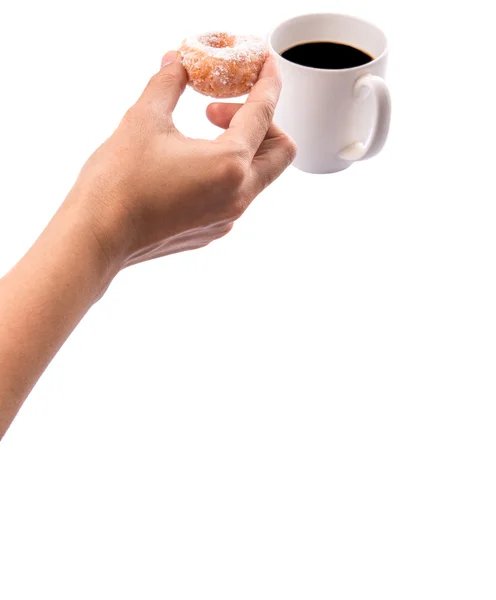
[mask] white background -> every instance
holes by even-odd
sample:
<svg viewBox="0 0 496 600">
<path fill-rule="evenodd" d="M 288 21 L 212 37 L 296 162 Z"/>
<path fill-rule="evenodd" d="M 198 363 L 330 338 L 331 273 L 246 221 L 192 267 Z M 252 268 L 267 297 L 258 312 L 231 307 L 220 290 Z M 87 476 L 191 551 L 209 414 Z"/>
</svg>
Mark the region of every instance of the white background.
<svg viewBox="0 0 496 600">
<path fill-rule="evenodd" d="M 486 2 L 360 0 L 261 2 L 108 2 L 12 2 L 0 14 L 0 273 L 6 272 L 31 244 L 65 196 L 87 156 L 109 135 L 159 64 L 162 54 L 191 32 L 227 27 L 233 31 L 264 34 L 283 19 L 304 12 L 341 11 L 374 21 L 389 35 L 391 51 L 388 78 L 394 99 L 393 130 L 381 156 L 332 176 L 311 176 L 292 168 L 257 200 L 229 236 L 207 248 L 132 268 L 119 275 L 102 301 L 93 308 L 52 363 L 0 446 L 0 595 L 3 600 L 200 599 L 494 599 L 496 592 L 496 376 L 495 203 L 494 36 Z M 208 100 L 187 89 L 177 112 L 177 123 L 187 135 L 215 136 L 203 113 Z"/>
</svg>

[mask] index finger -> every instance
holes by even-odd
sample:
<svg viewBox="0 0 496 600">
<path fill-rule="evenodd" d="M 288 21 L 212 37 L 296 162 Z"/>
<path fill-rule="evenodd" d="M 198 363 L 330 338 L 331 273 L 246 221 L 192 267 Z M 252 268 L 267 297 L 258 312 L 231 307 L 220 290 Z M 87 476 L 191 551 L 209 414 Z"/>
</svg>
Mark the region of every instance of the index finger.
<svg viewBox="0 0 496 600">
<path fill-rule="evenodd" d="M 254 156 L 265 137 L 271 124 L 281 89 L 281 82 L 278 65 L 278 58 L 271 53 L 266 60 L 258 80 L 253 87 L 245 103 L 234 116 L 227 130 L 220 137 L 224 139 L 235 140 L 250 151 L 251 155 Z"/>
</svg>

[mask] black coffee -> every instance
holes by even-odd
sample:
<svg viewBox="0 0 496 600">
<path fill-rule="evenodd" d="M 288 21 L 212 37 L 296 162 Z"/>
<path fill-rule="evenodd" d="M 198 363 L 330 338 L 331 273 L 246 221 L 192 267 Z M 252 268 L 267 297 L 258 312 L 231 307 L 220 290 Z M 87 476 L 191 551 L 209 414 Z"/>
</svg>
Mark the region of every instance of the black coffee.
<svg viewBox="0 0 496 600">
<path fill-rule="evenodd" d="M 361 50 L 352 46 L 346 44 L 328 41 L 303 42 L 282 52 L 280 56 L 292 62 L 303 66 L 324 69 L 343 69 L 355 67 L 363 65 L 373 60 L 373 57 Z"/>
</svg>

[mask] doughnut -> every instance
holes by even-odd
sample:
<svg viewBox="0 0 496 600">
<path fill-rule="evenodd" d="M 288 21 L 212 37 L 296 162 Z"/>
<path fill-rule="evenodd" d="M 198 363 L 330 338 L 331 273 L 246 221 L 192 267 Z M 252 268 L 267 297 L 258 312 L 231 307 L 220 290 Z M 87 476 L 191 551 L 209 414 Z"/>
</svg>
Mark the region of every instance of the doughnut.
<svg viewBox="0 0 496 600">
<path fill-rule="evenodd" d="M 264 41 L 254 36 L 238 36 L 223 32 L 211 32 L 187 38 L 183 41 L 179 49 L 183 65 L 187 72 L 190 86 L 199 93 L 216 98 L 229 98 L 243 95 L 249 92 L 257 80 L 262 67 L 268 54 L 268 48 Z"/>
</svg>

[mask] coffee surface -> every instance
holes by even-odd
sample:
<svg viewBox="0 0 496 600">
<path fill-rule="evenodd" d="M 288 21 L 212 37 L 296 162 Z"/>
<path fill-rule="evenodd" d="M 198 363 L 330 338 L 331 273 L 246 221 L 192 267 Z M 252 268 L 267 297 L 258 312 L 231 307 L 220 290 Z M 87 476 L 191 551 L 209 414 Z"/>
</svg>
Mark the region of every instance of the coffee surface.
<svg viewBox="0 0 496 600">
<path fill-rule="evenodd" d="M 324 69 L 345 69 L 360 66 L 372 61 L 373 57 L 361 50 L 352 46 L 346 44 L 329 41 L 313 41 L 299 44 L 289 48 L 281 53 L 282 57 L 292 62 L 303 66 Z"/>
</svg>

